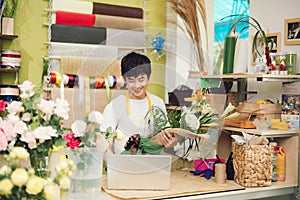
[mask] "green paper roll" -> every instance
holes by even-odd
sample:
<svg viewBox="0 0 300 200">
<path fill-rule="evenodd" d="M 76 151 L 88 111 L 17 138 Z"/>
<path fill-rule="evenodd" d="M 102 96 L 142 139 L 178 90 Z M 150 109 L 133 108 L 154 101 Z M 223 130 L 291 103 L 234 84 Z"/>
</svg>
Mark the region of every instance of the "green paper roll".
<svg viewBox="0 0 300 200">
<path fill-rule="evenodd" d="M 224 55 L 223 70 L 223 74 L 233 73 L 234 59 L 235 54 L 236 40 L 237 40 L 236 37 L 233 37 L 227 36 L 225 41 L 224 48 Z"/>
</svg>

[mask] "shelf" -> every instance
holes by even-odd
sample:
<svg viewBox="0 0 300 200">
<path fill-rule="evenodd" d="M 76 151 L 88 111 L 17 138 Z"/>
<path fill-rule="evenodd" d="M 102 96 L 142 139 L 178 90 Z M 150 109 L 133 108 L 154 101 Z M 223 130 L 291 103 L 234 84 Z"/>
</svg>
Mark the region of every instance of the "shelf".
<svg viewBox="0 0 300 200">
<path fill-rule="evenodd" d="M 2 35 L 1 33 L 0 38 L 0 39 L 9 40 L 13 40 L 17 38 L 19 37 L 16 35 Z"/>
<path fill-rule="evenodd" d="M 14 83 L 17 84 L 18 83 L 19 75 L 19 69 L 4 68 L 0 68 L 0 74 L 5 73 L 15 73 L 15 79 Z"/>
<path fill-rule="evenodd" d="M 268 129 L 263 131 L 255 129 L 244 129 L 232 127 L 223 127 L 224 130 L 238 132 L 245 132 L 251 134 L 263 136 L 270 137 L 287 137 L 297 135 L 300 133 L 300 130 L 284 130 Z"/>
<path fill-rule="evenodd" d="M 300 75 L 281 75 L 263 74 L 254 74 L 238 73 L 234 73 L 236 74 L 232 74 L 214 75 L 208 75 L 204 76 L 204 78 L 211 79 L 240 79 L 255 78 L 259 81 L 267 81 L 271 80 L 280 81 L 300 81 L 296 79 L 300 79 Z"/>
<path fill-rule="evenodd" d="M 7 72 L 10 73 L 8 72 L 15 73 L 19 71 L 19 69 L 14 69 L 4 68 L 0 68 L 0 74 L 1 72 L 5 72 L 5 73 Z"/>
</svg>

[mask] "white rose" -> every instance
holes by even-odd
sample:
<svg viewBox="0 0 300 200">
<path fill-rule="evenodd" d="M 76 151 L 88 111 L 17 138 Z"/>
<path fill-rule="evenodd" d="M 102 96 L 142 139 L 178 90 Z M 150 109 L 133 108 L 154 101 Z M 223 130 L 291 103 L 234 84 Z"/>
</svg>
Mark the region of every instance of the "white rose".
<svg viewBox="0 0 300 200">
<path fill-rule="evenodd" d="M 100 112 L 96 111 L 93 111 L 89 114 L 88 119 L 89 121 L 100 124 L 103 122 L 103 116 Z"/>
<path fill-rule="evenodd" d="M 74 133 L 76 137 L 82 137 L 84 134 L 85 130 L 87 126 L 86 122 L 85 122 L 81 120 L 77 120 L 71 125 L 71 129 L 73 133 Z"/>
<path fill-rule="evenodd" d="M 24 185 L 25 185 L 28 180 L 29 176 L 27 172 L 24 168 L 18 168 L 14 170 L 11 175 L 11 180 L 13 184 L 19 187 L 23 186 Z"/>
</svg>

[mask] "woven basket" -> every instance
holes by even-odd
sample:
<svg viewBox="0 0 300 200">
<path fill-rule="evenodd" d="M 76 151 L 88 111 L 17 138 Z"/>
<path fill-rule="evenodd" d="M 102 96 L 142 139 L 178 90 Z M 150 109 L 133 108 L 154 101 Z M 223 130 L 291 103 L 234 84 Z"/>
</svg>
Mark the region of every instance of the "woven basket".
<svg viewBox="0 0 300 200">
<path fill-rule="evenodd" d="M 273 165 L 273 151 L 272 146 L 268 145 L 257 145 L 243 146 L 239 145 L 235 142 L 233 142 L 232 147 L 233 154 L 234 176 L 234 180 L 239 184 L 245 187 L 253 187 L 270 186 L 271 184 Z"/>
</svg>

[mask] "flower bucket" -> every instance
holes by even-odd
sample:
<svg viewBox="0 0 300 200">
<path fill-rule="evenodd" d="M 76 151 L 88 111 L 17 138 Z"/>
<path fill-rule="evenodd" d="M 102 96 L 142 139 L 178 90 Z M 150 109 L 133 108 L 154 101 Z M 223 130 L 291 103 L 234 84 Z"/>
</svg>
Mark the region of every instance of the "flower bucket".
<svg viewBox="0 0 300 200">
<path fill-rule="evenodd" d="M 75 163 L 76 169 L 71 177 L 71 184 L 68 195 L 68 199 L 81 199 L 79 200 L 85 199 L 94 200 L 99 198 L 101 191 L 102 179 L 103 159 L 104 151 L 99 148 L 94 148 L 84 147 L 82 148 L 78 148 L 73 150 L 69 149 L 67 152 L 68 157 Z"/>
<path fill-rule="evenodd" d="M 231 36 L 227 36 L 226 39 L 224 49 L 224 57 L 223 70 L 223 74 L 226 74 L 233 73 L 234 63 L 235 54 L 236 42 L 236 37 Z"/>
</svg>

